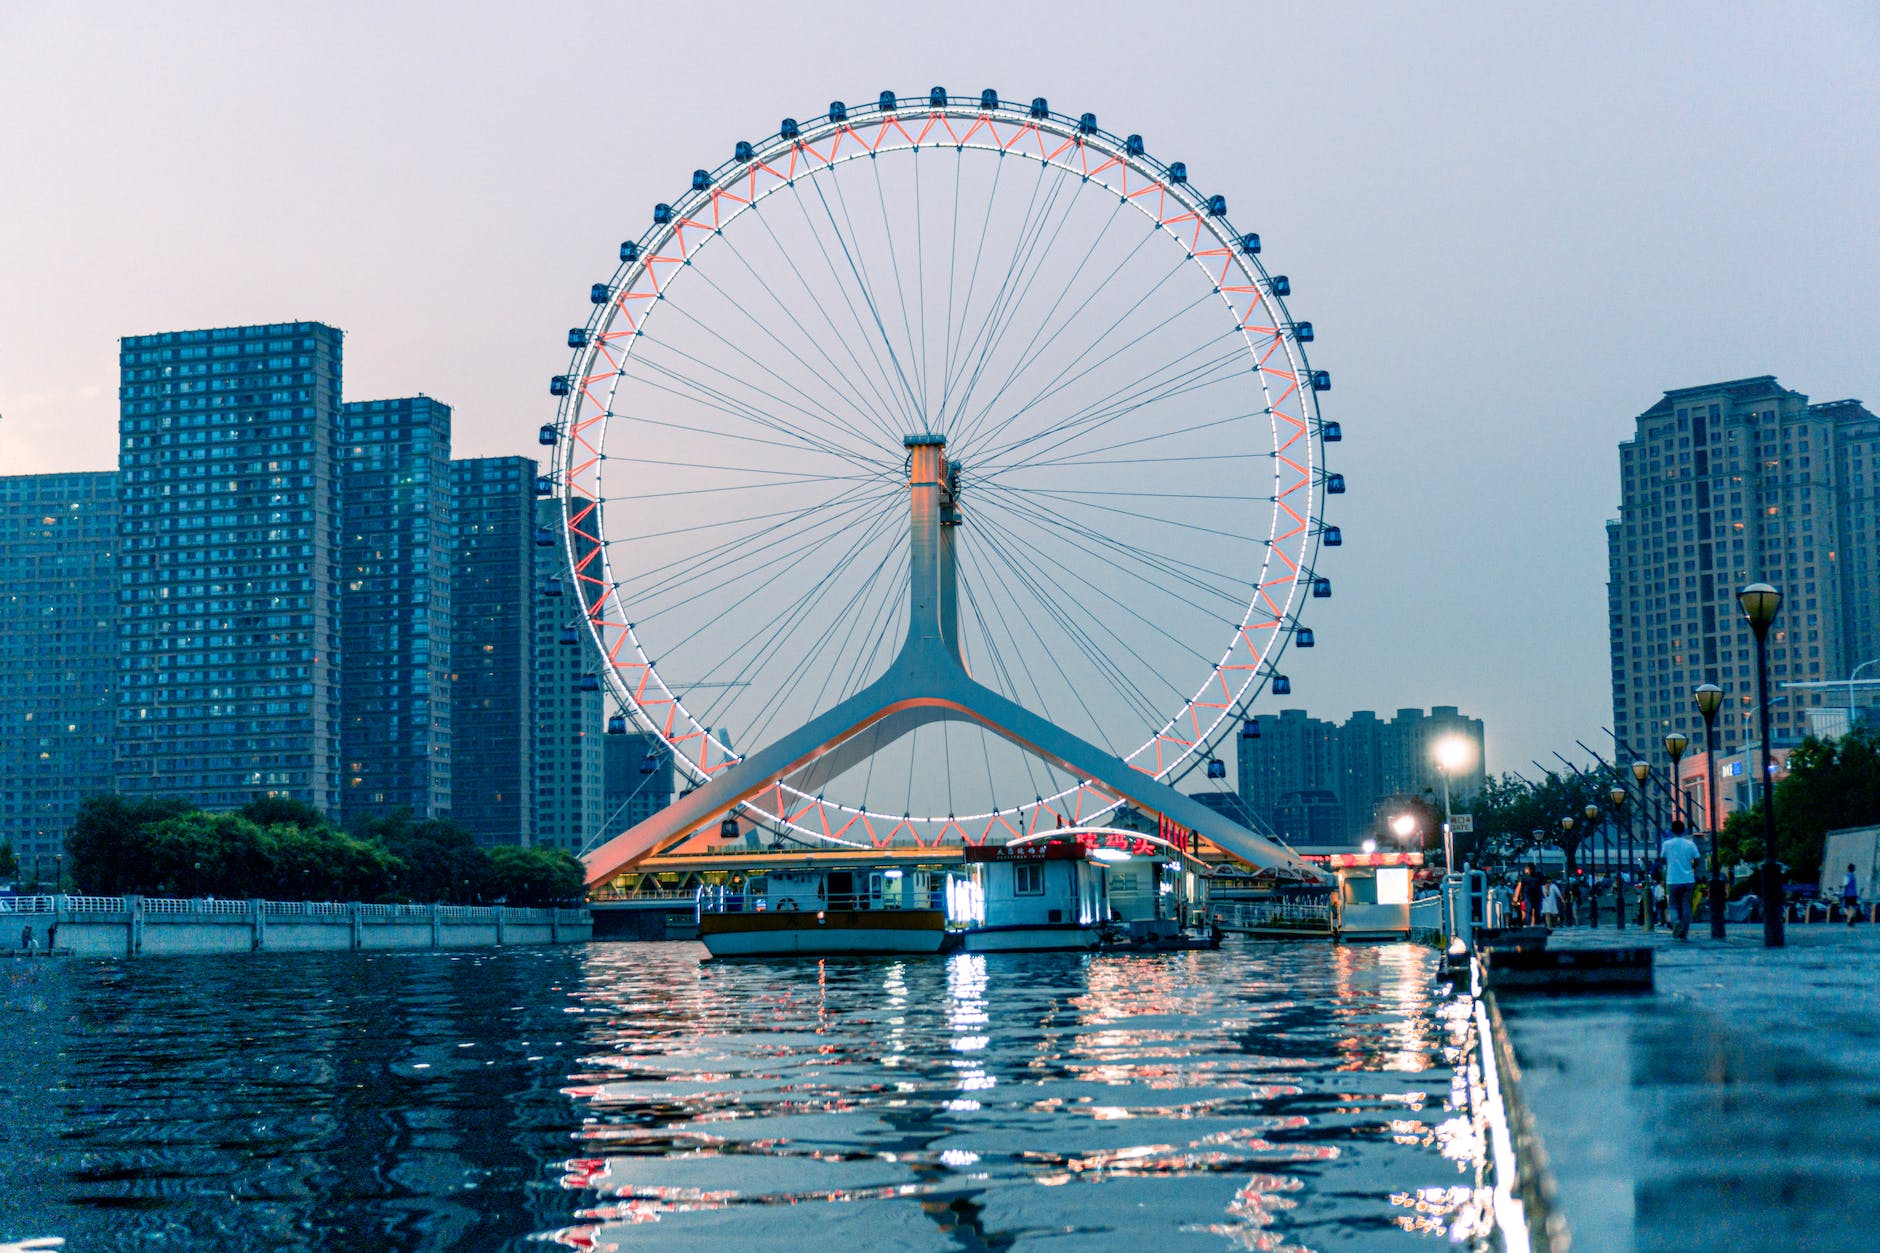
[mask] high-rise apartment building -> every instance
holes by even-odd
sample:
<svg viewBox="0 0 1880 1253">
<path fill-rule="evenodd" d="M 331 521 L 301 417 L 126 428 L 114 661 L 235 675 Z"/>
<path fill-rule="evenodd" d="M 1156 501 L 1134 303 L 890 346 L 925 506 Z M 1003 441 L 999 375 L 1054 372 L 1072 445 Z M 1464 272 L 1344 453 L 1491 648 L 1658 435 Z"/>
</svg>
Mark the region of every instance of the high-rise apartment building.
<svg viewBox="0 0 1880 1253">
<path fill-rule="evenodd" d="M 420 819 L 447 815 L 451 807 L 451 672 L 453 539 L 450 472 L 450 407 L 425 397 L 347 403 L 342 406 L 341 675 L 341 783 L 339 815 L 347 826 L 405 807 Z"/>
<path fill-rule="evenodd" d="M 49 882 L 55 874 L 66 831 L 84 796 L 114 789 L 112 742 L 118 658 L 117 607 L 117 474 L 98 472 L 0 477 L 0 837 L 17 853 L 24 882 Z"/>
<path fill-rule="evenodd" d="M 454 459 L 450 464 L 457 542 L 452 582 L 453 636 L 451 652 L 453 750 L 451 779 L 453 819 L 473 832 L 481 844 L 531 844 L 533 837 L 534 804 L 531 753 L 535 727 L 532 675 L 534 620 L 536 463 L 524 457 Z"/>
<path fill-rule="evenodd" d="M 1720 750 L 1728 752 L 1756 739 L 1754 639 L 1734 601 L 1738 589 L 1751 582 L 1773 583 L 1786 597 L 1769 637 L 1771 740 L 1792 743 L 1806 732 L 1810 705 L 1845 702 L 1835 692 L 1783 691 L 1782 682 L 1846 679 L 1851 667 L 1880 653 L 1880 421 L 1856 400 L 1814 405 L 1769 375 L 1671 391 L 1638 417 L 1634 438 L 1620 445 L 1621 497 L 1619 517 L 1608 523 L 1609 621 L 1614 717 L 1620 756 L 1657 757 L 1664 734 L 1675 729 L 1701 740 L 1702 723 L 1690 695 L 1704 681 L 1724 687 L 1727 704 L 1716 724 Z"/>
<path fill-rule="evenodd" d="M 1470 760 L 1448 779 L 1452 802 L 1459 807 L 1478 792 L 1485 781 L 1483 723 L 1450 706 L 1435 706 L 1427 712 L 1419 708 L 1400 708 L 1387 723 L 1370 710 L 1357 710 L 1341 725 L 1309 717 L 1305 710 L 1283 710 L 1279 715 L 1259 715 L 1237 738 L 1239 791 L 1249 810 L 1292 844 L 1356 843 L 1379 833 L 1380 813 L 1387 815 L 1402 797 L 1428 795 L 1440 802 L 1444 781 L 1435 755 L 1438 743 L 1453 736 L 1471 744 Z"/>
<path fill-rule="evenodd" d="M 583 621 L 579 586 L 571 586 L 563 548 L 558 544 L 534 545 L 533 666 L 534 746 L 533 750 L 534 844 L 579 854 L 604 821 L 603 692 L 591 678 L 599 673 L 599 660 Z M 535 524 L 557 537 L 561 527 L 561 504 L 555 499 L 536 501 Z"/>
<path fill-rule="evenodd" d="M 605 736 L 605 784 L 603 826 L 608 836 L 617 835 L 649 817 L 670 803 L 673 796 L 676 772 L 669 750 L 655 737 L 640 732 Z"/>
<path fill-rule="evenodd" d="M 342 333 L 330 326 L 301 322 L 133 336 L 121 340 L 118 622 L 121 642 L 115 751 L 117 783 L 130 794 L 183 796 L 211 808 L 236 808 L 258 794 L 289 795 L 331 812 L 339 796 L 339 621 L 336 581 L 340 508 L 338 460 Z"/>
<path fill-rule="evenodd" d="M 1238 792 L 1256 819 L 1286 839 L 1305 838 L 1305 830 L 1287 830 L 1283 824 L 1282 803 L 1290 794 L 1305 791 L 1338 793 L 1342 770 L 1337 726 L 1309 716 L 1304 709 L 1287 709 L 1276 715 L 1260 714 L 1238 735 Z M 1324 803 L 1321 799 L 1314 812 L 1323 820 Z"/>
</svg>

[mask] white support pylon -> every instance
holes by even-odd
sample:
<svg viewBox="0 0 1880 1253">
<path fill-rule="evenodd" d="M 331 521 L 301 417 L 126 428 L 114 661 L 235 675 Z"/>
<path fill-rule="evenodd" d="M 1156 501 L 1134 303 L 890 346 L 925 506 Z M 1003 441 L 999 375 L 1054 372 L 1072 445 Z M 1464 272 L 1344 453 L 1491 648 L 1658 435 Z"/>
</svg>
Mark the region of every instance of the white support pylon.
<svg viewBox="0 0 1880 1253">
<path fill-rule="evenodd" d="M 907 638 L 889 670 L 866 688 L 727 768 L 695 790 L 584 856 L 588 884 L 598 885 L 670 842 L 714 826 L 740 804 L 802 772 L 815 787 L 920 726 L 947 720 L 972 721 L 1057 768 L 1199 834 L 1257 867 L 1286 867 L 1321 878 L 1321 872 L 1290 851 L 976 682 L 967 671 L 959 650 L 954 535 L 958 505 L 943 435 L 916 435 L 904 439 L 910 454 L 910 617 Z"/>
</svg>

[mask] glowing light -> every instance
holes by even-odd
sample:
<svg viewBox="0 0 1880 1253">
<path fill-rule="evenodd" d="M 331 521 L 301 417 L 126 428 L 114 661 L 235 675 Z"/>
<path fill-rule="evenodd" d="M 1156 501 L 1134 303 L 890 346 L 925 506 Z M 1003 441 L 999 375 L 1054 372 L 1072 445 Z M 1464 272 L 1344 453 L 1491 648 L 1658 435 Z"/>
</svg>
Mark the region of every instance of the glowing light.
<svg viewBox="0 0 1880 1253">
<path fill-rule="evenodd" d="M 1121 850 L 1108 848 L 1097 848 L 1090 850 L 1089 856 L 1100 861 L 1114 863 L 1129 860 L 1129 854 Z"/>
<path fill-rule="evenodd" d="M 1393 816 L 1390 821 L 1390 828 L 1393 834 L 1400 838 L 1408 838 L 1416 832 L 1417 822 L 1415 815 L 1405 812 Z"/>
<path fill-rule="evenodd" d="M 1470 764 L 1474 756 L 1474 747 L 1471 741 L 1463 736 L 1451 735 L 1438 742 L 1435 748 L 1435 757 L 1440 768 L 1447 772 L 1452 773 Z"/>
<path fill-rule="evenodd" d="M 1368 838 L 1362 842 L 1362 851 L 1368 854 L 1377 852 L 1377 840 Z"/>
</svg>

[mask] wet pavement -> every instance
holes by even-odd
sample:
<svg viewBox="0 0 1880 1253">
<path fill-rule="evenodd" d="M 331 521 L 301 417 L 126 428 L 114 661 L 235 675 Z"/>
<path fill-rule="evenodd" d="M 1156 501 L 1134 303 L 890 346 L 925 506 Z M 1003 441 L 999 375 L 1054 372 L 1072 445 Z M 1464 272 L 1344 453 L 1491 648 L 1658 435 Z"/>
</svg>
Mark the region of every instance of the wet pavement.
<svg viewBox="0 0 1880 1253">
<path fill-rule="evenodd" d="M 1522 1095 L 1535 1116 L 1576 1250 L 1875 1250 L 1880 1238 L 1867 1214 L 1880 1190 L 1880 927 L 1790 926 L 1788 948 L 1764 949 L 1760 924 L 1731 925 L 1728 939 L 1714 942 L 1700 921 L 1687 942 L 1675 942 L 1664 931 L 1567 929 L 1556 933 L 1550 948 L 1643 943 L 1655 950 L 1657 994 L 1503 995 L 1499 1004 L 1522 1071 Z"/>
</svg>

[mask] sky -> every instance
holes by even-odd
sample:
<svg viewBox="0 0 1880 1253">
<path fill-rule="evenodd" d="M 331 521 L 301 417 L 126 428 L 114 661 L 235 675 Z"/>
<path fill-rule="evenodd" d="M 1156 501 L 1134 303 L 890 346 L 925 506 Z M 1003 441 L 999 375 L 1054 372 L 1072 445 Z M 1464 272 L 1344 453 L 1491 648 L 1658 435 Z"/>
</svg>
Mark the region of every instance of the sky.
<svg viewBox="0 0 1880 1253">
<path fill-rule="evenodd" d="M 1610 723 L 1603 523 L 1617 508 L 1617 444 L 1665 389 L 1767 373 L 1816 400 L 1880 398 L 1880 8 L 1856 3 L 1580 5 L 976 4 L 910 9 L 849 6 L 583 4 L 28 4 L 0 0 L 0 474 L 113 467 L 117 337 L 154 331 L 309 318 L 344 328 L 348 398 L 429 394 L 455 407 L 455 455 L 533 455 L 569 327 L 586 320 L 588 284 L 611 274 L 615 247 L 733 146 L 842 99 L 990 87 L 1140 134 L 1265 238 L 1268 268 L 1291 276 L 1293 314 L 1316 324 L 1313 363 L 1335 377 L 1323 409 L 1346 433 L 1329 460 L 1350 485 L 1328 511 L 1346 541 L 1320 561 L 1337 594 L 1309 605 L 1318 648 L 1288 655 L 1292 706 L 1338 721 L 1352 710 L 1452 704 L 1486 721 L 1489 769 L 1529 769 Z"/>
</svg>

